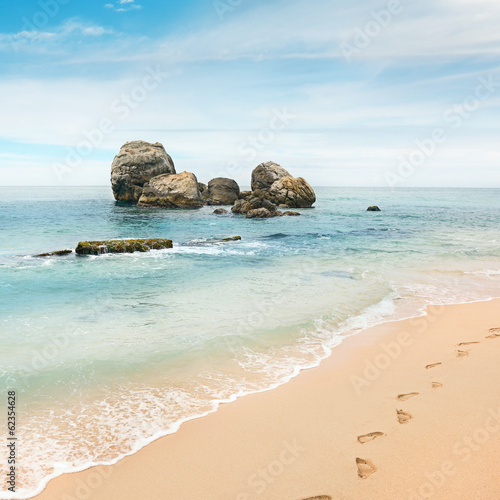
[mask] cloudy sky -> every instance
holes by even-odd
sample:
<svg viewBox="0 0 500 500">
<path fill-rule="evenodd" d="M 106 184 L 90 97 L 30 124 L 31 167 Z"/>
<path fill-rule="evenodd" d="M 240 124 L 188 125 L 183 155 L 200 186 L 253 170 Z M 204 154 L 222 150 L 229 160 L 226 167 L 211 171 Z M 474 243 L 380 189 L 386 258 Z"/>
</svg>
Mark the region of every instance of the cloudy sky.
<svg viewBox="0 0 500 500">
<path fill-rule="evenodd" d="M 368 186 L 451 186 L 500 187 L 500 5 L 498 0 L 216 0 L 37 0 L 4 1 L 0 23 L 0 185 L 108 185 L 110 163 L 124 141 L 140 139 L 163 143 L 179 170 L 194 171 L 203 183 L 216 176 L 229 176 L 248 186 L 250 170 L 263 161 L 272 160 L 315 185 Z"/>
</svg>

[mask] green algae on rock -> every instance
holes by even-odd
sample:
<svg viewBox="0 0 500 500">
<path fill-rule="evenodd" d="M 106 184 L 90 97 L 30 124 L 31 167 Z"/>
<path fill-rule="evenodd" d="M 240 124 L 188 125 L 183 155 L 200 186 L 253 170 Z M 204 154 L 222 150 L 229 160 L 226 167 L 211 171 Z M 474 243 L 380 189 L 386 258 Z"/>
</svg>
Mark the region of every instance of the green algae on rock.
<svg viewBox="0 0 500 500">
<path fill-rule="evenodd" d="M 109 253 L 121 253 L 146 252 L 150 250 L 155 250 L 172 248 L 173 244 L 172 240 L 166 239 L 132 239 L 128 240 L 115 240 L 89 241 L 79 242 L 75 252 L 79 255 L 97 255 Z"/>
</svg>

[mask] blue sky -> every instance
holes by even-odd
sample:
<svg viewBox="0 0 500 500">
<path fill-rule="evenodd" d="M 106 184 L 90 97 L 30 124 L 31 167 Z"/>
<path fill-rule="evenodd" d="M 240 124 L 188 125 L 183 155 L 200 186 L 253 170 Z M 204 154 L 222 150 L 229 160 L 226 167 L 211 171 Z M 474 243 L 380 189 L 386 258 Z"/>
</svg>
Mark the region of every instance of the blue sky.
<svg viewBox="0 0 500 500">
<path fill-rule="evenodd" d="M 203 183 L 216 176 L 229 176 L 248 186 L 251 170 L 262 161 L 272 160 L 317 185 L 500 187 L 499 117 L 500 97 L 500 5 L 497 0 L 355 0 L 347 3 L 331 0 L 234 0 L 163 2 L 148 0 L 21 0 L 5 3 L 0 21 L 0 183 L 4 185 L 108 185 L 110 163 L 124 141 L 139 139 L 163 143 L 179 170 L 193 171 Z"/>
</svg>

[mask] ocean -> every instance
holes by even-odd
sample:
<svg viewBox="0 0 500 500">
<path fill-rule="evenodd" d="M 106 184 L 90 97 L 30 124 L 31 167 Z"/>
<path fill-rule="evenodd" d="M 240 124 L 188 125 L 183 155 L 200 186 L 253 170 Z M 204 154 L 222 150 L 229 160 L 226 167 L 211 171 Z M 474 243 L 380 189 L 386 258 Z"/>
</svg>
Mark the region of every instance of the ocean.
<svg viewBox="0 0 500 500">
<path fill-rule="evenodd" d="M 213 215 L 214 206 L 191 211 L 136 208 L 115 202 L 109 187 L 47 188 L 3 188 L 0 204 L 0 392 L 16 391 L 18 448 L 17 493 L 9 497 L 3 480 L 0 498 L 25 498 L 42 490 L 49 478 L 97 464 L 111 464 L 159 437 L 176 431 L 182 422 L 215 411 L 219 403 L 278 386 L 332 354 L 343 339 L 378 323 L 422 314 L 425 305 L 478 301 L 500 296 L 500 189 L 424 189 L 318 188 L 315 208 L 299 210 L 302 216 L 255 220 L 230 215 Z M 174 240 L 174 249 L 122 255 L 35 257 L 38 253 L 74 248 L 79 241 L 120 238 L 168 238 Z M 0 476 L 6 478 L 8 460 L 0 458 Z M 367 206 L 377 204 L 382 212 L 366 212 Z M 238 235 L 242 241 L 216 241 Z"/>
</svg>

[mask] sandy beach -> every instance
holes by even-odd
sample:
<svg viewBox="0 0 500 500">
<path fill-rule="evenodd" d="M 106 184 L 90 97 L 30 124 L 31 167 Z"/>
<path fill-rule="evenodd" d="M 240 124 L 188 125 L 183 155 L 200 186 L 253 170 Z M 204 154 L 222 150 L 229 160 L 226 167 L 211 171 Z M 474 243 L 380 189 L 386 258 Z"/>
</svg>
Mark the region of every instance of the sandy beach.
<svg viewBox="0 0 500 500">
<path fill-rule="evenodd" d="M 185 423 L 177 433 L 158 440 L 137 453 L 109 467 L 99 467 L 55 478 L 37 500 L 94 499 L 98 500 L 159 499 L 249 500 L 260 499 L 394 499 L 471 499 L 492 500 L 500 498 L 500 391 L 498 387 L 500 368 L 500 299 L 481 303 L 428 307 L 426 316 L 380 325 L 347 339 L 319 367 L 305 371 L 290 382 L 274 390 L 248 396 L 222 406 L 212 415 Z"/>
</svg>

